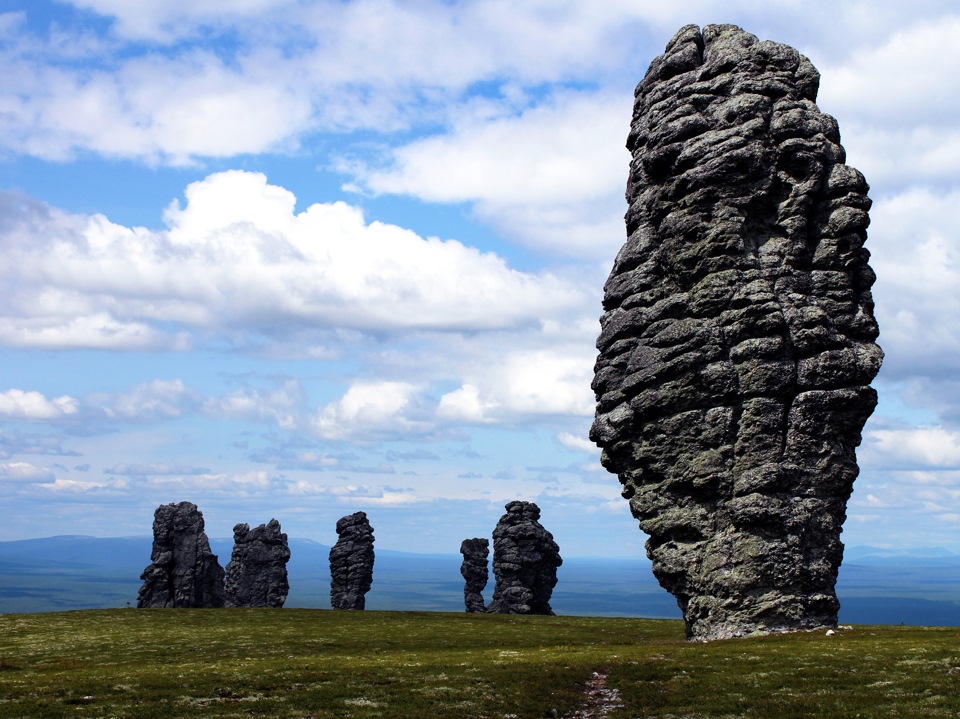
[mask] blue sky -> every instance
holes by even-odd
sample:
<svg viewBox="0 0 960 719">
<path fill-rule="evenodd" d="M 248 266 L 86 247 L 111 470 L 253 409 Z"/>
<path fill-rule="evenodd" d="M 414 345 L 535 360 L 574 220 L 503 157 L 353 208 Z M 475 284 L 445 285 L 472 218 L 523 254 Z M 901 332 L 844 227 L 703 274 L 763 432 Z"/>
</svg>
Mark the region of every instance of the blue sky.
<svg viewBox="0 0 960 719">
<path fill-rule="evenodd" d="M 960 250 L 955 215 L 960 202 L 959 12 L 954 2 L 696 1 L 533 2 L 221 0 L 0 0 L 0 241 L 3 247 L 0 317 L 0 541 L 59 534 L 148 535 L 156 505 L 188 499 L 200 505 L 212 536 L 230 536 L 233 524 L 278 518 L 288 534 L 332 543 L 336 518 L 362 508 L 371 517 L 379 547 L 453 553 L 467 536 L 489 536 L 506 500 L 538 501 L 544 522 L 567 555 L 640 555 L 644 539 L 586 435 L 594 412 L 590 384 L 603 283 L 624 236 L 625 148 L 633 87 L 676 30 L 686 23 L 734 22 L 762 38 L 791 44 L 809 56 L 822 74 L 819 106 L 838 118 L 849 163 L 867 175 L 874 203 L 869 240 L 885 363 L 877 382 L 881 404 L 866 428 L 845 543 L 960 549 Z"/>
</svg>

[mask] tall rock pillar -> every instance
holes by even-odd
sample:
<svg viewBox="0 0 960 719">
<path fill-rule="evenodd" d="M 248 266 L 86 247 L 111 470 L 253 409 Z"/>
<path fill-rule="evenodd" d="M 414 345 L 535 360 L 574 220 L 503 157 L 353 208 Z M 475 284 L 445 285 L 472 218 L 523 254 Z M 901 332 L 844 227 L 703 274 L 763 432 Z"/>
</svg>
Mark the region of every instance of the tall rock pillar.
<svg viewBox="0 0 960 719">
<path fill-rule="evenodd" d="M 602 464 L 618 476 L 634 516 L 648 536 L 647 551 L 659 582 L 677 598 L 691 639 L 710 639 L 835 625 L 839 606 L 834 587 L 842 557 L 841 529 L 857 469 L 855 450 L 877 397 L 870 385 L 882 362 L 870 288 L 875 280 L 864 245 L 870 204 L 863 175 L 846 164 L 836 121 L 815 105 L 820 76 L 809 60 L 787 45 L 763 41 L 731 24 L 681 28 L 638 85 L 627 146 L 632 154 L 627 190 L 626 239 L 606 284 L 594 384 L 598 406 L 590 437 L 602 448 Z"/>
<path fill-rule="evenodd" d="M 485 538 L 471 538 L 462 541 L 460 549 L 463 559 L 461 566 L 461 574 L 465 580 L 464 591 L 464 600 L 467 613 L 482 613 L 486 611 L 484 600 L 482 593 L 487 583 L 489 575 L 488 568 L 489 546 L 489 540 Z"/>
<path fill-rule="evenodd" d="M 204 520 L 196 505 L 188 501 L 177 504 L 162 505 L 156 510 L 153 526 L 154 537 L 150 563 L 140 577 L 144 582 L 138 594 L 138 608 L 216 608 L 224 606 L 224 571 L 210 547 L 204 528 Z"/>
<path fill-rule="evenodd" d="M 338 540 L 329 553 L 331 579 L 331 604 L 334 609 L 363 610 L 365 606 L 365 595 L 371 588 L 374 562 L 375 558 L 373 530 L 364 512 L 357 512 L 341 518 L 336 525 Z"/>
<path fill-rule="evenodd" d="M 280 522 L 272 518 L 266 525 L 262 524 L 251 530 L 247 523 L 237 524 L 234 528 L 234 546 L 231 559 L 226 568 L 225 591 L 225 607 L 264 607 L 281 608 L 287 598 L 289 587 L 286 565 L 291 556 L 286 534 L 281 532 Z"/>
<path fill-rule="evenodd" d="M 554 615 L 550 602 L 553 590 L 557 583 L 557 568 L 562 565 L 559 548 L 552 535 L 539 523 L 540 509 L 534 502 L 512 501 L 505 505 L 506 512 L 498 522 L 493 533 L 493 570 L 496 581 L 492 600 L 486 611 L 492 613 Z"/>
</svg>

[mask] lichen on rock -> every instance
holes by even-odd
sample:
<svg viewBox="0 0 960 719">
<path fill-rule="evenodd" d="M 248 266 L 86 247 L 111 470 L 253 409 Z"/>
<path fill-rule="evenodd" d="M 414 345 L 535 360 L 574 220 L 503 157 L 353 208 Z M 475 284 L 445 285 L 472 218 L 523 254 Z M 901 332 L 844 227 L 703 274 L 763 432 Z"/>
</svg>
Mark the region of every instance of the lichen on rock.
<svg viewBox="0 0 960 719">
<path fill-rule="evenodd" d="M 618 476 L 634 516 L 648 536 L 647 551 L 659 582 L 677 597 L 691 639 L 710 639 L 835 625 L 839 606 L 834 589 L 842 554 L 840 534 L 857 468 L 855 450 L 877 397 L 870 385 L 882 362 L 870 288 L 875 280 L 864 245 L 870 204 L 865 177 L 846 164 L 836 120 L 816 107 L 819 74 L 807 58 L 786 45 L 764 41 L 732 25 L 689 26 L 678 31 L 638 85 L 627 146 L 632 154 L 627 190 L 626 239 L 606 284 L 594 384 L 598 405 L 590 437 L 602 448 L 602 464 Z"/>
</svg>

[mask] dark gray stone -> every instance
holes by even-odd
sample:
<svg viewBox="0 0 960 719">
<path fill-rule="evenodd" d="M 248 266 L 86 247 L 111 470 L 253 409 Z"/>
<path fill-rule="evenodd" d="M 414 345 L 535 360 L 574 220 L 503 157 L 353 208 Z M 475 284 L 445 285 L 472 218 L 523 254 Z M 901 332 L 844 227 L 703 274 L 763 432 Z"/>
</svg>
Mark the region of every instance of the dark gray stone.
<svg viewBox="0 0 960 719">
<path fill-rule="evenodd" d="M 226 566 L 225 607 L 264 607 L 281 608 L 286 600 L 289 589 L 286 565 L 291 556 L 286 534 L 282 533 L 279 522 L 272 518 L 266 525 L 262 524 L 251 530 L 247 523 L 237 524 L 234 528 L 234 546 L 231 560 Z"/>
<path fill-rule="evenodd" d="M 489 540 L 485 538 L 464 539 L 459 550 L 464 557 L 461 567 L 461 573 L 465 581 L 464 592 L 464 598 L 467 613 L 481 613 L 486 611 L 484 600 L 482 593 L 488 581 Z"/>
<path fill-rule="evenodd" d="M 217 558 L 211 551 L 208 539 L 204 531 L 204 520 L 196 505 L 189 502 L 162 505 L 156 510 L 153 526 L 154 539 L 151 556 L 152 561 L 140 576 L 144 583 L 139 591 L 137 606 L 141 608 L 216 608 L 224 606 L 224 571 Z"/>
<path fill-rule="evenodd" d="M 688 26 L 676 34 L 636 88 L 634 114 L 626 146 L 632 153 L 627 193 L 627 238 L 606 284 L 594 384 L 598 404 L 591 437 L 602 449 L 603 466 L 618 475 L 634 516 L 648 536 L 647 551 L 659 582 L 677 597 L 691 639 L 710 639 L 835 625 L 839 606 L 834 589 L 843 547 L 839 537 L 857 468 L 855 452 L 863 425 L 877 404 L 871 384 L 882 362 L 870 288 L 875 280 L 864 245 L 870 204 L 863 175 L 845 164 L 837 123 L 815 105 L 820 75 L 806 57 L 786 45 L 762 41 L 732 25 Z"/>
<path fill-rule="evenodd" d="M 549 603 L 557 581 L 557 568 L 562 565 L 559 548 L 552 535 L 539 523 L 540 509 L 534 502 L 512 501 L 505 506 L 506 512 L 499 521 L 493 533 L 494 554 L 493 559 L 493 569 L 496 581 L 493 597 L 487 611 L 491 613 L 554 615 Z"/>
<path fill-rule="evenodd" d="M 361 610 L 365 608 L 365 595 L 371 587 L 375 556 L 373 547 L 374 543 L 373 530 L 364 512 L 358 512 L 341 518 L 337 523 L 336 528 L 338 540 L 329 552 L 331 580 L 331 604 L 334 609 Z"/>
</svg>

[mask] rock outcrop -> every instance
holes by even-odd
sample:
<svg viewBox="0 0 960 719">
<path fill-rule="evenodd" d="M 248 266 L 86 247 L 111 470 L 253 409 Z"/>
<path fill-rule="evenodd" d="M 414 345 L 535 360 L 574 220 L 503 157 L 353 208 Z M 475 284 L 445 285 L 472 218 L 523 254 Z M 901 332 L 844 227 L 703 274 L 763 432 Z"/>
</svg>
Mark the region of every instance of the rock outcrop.
<svg viewBox="0 0 960 719">
<path fill-rule="evenodd" d="M 375 555 L 373 530 L 364 512 L 358 512 L 341 518 L 337 523 L 336 530 L 339 539 L 329 552 L 331 580 L 331 604 L 334 609 L 361 610 L 365 608 L 365 595 L 371 587 Z"/>
<path fill-rule="evenodd" d="M 636 90 L 634 114 L 626 146 L 633 153 L 627 189 L 627 238 L 606 284 L 594 384 L 598 404 L 591 437 L 602 449 L 602 464 L 619 477 L 634 516 L 648 536 L 647 551 L 659 582 L 677 597 L 691 639 L 707 639 L 835 625 L 839 606 L 834 588 L 843 548 L 839 537 L 857 468 L 855 452 L 863 425 L 877 404 L 870 384 L 882 362 L 870 288 L 875 280 L 864 245 L 870 204 L 863 175 L 846 164 L 837 123 L 815 105 L 820 76 L 808 59 L 786 45 L 762 41 L 732 25 L 684 26 L 652 64 Z"/>
<path fill-rule="evenodd" d="M 481 613 L 486 611 L 484 599 L 482 593 L 486 586 L 488 579 L 489 540 L 485 538 L 463 539 L 460 549 L 463 559 L 460 572 L 465 581 L 464 592 L 464 599 L 467 613 Z"/>
<path fill-rule="evenodd" d="M 549 602 L 557 582 L 557 568 L 562 565 L 559 548 L 552 535 L 539 523 L 540 509 L 534 502 L 512 501 L 505 506 L 506 512 L 499 521 L 493 533 L 493 571 L 496 579 L 493 597 L 486 611 L 492 613 L 554 615 Z"/>
<path fill-rule="evenodd" d="M 204 520 L 196 505 L 189 502 L 162 505 L 156 510 L 153 525 L 154 538 L 150 563 L 140 576 L 144 583 L 139 591 L 137 606 L 141 608 L 215 608 L 224 606 L 224 571 L 217 558 L 211 551 L 208 539 L 204 531 Z"/>
<path fill-rule="evenodd" d="M 281 608 L 286 600 L 289 589 L 286 565 L 291 556 L 286 534 L 281 532 L 280 522 L 272 518 L 266 525 L 262 524 L 251 530 L 247 523 L 237 524 L 234 528 L 234 545 L 231 561 L 226 565 L 225 607 L 262 607 Z"/>
</svg>

